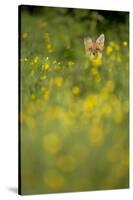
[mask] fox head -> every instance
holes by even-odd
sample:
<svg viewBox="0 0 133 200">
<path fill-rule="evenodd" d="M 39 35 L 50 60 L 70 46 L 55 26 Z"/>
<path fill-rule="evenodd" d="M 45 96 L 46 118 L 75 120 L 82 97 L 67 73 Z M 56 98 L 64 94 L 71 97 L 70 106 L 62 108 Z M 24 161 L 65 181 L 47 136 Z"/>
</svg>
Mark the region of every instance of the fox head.
<svg viewBox="0 0 133 200">
<path fill-rule="evenodd" d="M 89 37 L 84 39 L 84 42 L 86 54 L 88 56 L 95 55 L 93 56 L 98 56 L 99 53 L 101 53 L 104 47 L 104 42 L 105 38 L 104 34 L 101 34 L 97 39 L 95 42 L 90 38 Z"/>
</svg>

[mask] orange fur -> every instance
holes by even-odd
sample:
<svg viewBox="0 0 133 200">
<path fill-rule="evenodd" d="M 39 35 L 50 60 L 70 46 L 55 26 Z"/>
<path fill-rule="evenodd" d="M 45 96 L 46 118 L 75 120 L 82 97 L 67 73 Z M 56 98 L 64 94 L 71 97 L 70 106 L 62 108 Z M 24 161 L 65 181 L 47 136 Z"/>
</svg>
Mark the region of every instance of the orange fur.
<svg viewBox="0 0 133 200">
<path fill-rule="evenodd" d="M 101 53 L 104 47 L 104 41 L 105 39 L 104 34 L 101 34 L 94 43 L 91 38 L 85 38 L 84 41 L 85 49 L 87 56 L 94 55 L 94 56 L 98 56 L 99 53 Z"/>
</svg>

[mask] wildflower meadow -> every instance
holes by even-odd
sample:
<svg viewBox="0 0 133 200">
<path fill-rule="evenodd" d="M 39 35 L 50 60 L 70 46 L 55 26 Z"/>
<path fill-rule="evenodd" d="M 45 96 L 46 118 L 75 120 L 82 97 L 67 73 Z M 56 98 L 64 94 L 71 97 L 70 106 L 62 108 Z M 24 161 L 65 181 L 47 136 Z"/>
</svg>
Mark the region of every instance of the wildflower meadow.
<svg viewBox="0 0 133 200">
<path fill-rule="evenodd" d="M 27 194 L 66 192 L 129 188 L 129 37 L 128 28 L 129 12 L 107 11 L 100 11 L 94 10 L 28 6 L 19 6 L 20 19 L 19 23 L 20 32 L 19 36 L 20 50 L 19 66 L 20 78 L 20 147 L 20 170 L 21 194 Z M 101 56 L 93 57 L 87 57 L 85 52 L 84 41 L 84 37 L 90 36 L 95 39 L 102 33 L 105 35 L 105 44 L 103 52 Z"/>
</svg>

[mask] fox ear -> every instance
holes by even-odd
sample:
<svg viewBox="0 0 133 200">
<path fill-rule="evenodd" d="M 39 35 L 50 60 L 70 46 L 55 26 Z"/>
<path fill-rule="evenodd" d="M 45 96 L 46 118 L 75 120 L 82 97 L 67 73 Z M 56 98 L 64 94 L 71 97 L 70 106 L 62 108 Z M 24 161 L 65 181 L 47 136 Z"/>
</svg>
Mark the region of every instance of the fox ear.
<svg viewBox="0 0 133 200">
<path fill-rule="evenodd" d="M 90 51 L 90 48 L 92 48 L 93 43 L 91 38 L 84 38 L 84 42 L 86 54 L 89 55 Z"/>
<path fill-rule="evenodd" d="M 104 34 L 102 34 L 97 38 L 96 43 L 100 49 L 101 51 L 103 49 L 104 45 L 105 38 Z"/>
</svg>

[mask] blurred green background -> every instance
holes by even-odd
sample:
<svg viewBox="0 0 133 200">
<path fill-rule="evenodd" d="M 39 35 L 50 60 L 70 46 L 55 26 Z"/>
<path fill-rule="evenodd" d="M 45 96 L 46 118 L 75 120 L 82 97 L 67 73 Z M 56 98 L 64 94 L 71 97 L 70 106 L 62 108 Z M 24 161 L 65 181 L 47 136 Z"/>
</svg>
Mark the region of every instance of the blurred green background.
<svg viewBox="0 0 133 200">
<path fill-rule="evenodd" d="M 129 12 L 105 11 L 78 9 L 46 7 L 28 6 L 19 6 L 20 26 L 20 32 L 19 36 L 20 40 L 20 89 L 21 107 L 20 118 L 21 128 L 20 142 L 21 170 L 20 168 L 21 180 L 21 194 L 27 194 L 80 191 L 112 189 L 128 188 L 129 184 L 129 126 L 129 68 Z M 90 36 L 95 39 L 102 33 L 105 33 L 105 46 L 102 57 L 87 58 L 85 53 L 84 44 L 84 37 Z"/>
</svg>

